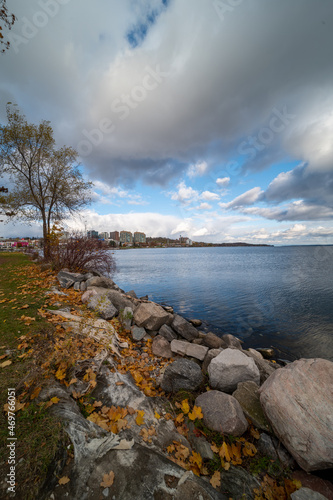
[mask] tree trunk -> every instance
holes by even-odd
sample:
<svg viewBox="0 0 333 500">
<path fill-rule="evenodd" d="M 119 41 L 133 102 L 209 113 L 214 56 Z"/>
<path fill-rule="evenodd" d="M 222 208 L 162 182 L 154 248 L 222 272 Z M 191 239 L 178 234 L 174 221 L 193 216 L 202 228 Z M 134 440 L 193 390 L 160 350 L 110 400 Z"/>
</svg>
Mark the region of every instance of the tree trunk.
<svg viewBox="0 0 333 500">
<path fill-rule="evenodd" d="M 45 214 L 43 212 L 42 216 L 43 220 L 43 238 L 44 248 L 43 246 L 44 258 L 46 260 L 48 260 L 50 256 L 50 248 L 48 234 L 48 230 L 46 218 Z"/>
</svg>

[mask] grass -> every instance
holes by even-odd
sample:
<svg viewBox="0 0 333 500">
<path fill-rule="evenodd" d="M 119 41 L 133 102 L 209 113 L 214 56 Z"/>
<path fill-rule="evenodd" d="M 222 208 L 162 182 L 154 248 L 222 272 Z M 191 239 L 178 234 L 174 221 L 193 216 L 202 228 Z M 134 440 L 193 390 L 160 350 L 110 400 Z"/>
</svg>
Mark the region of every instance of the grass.
<svg viewBox="0 0 333 500">
<path fill-rule="evenodd" d="M 30 388 L 19 382 L 35 371 L 34 361 L 30 358 L 36 344 L 52 334 L 52 327 L 45 319 L 38 315 L 38 310 L 45 304 L 45 291 L 49 288 L 53 278 L 48 271 L 40 272 L 39 268 L 28 260 L 27 256 L 21 253 L 1 253 L 0 259 L 0 385 L 2 389 L 0 397 L 0 468 L 1 478 L 5 478 L 9 471 L 8 458 L 8 429 L 7 414 L 2 410 L 7 401 L 7 388 L 16 388 L 16 397 L 22 401 L 28 401 Z M 46 478 L 50 467 L 57 453 L 60 444 L 65 438 L 60 422 L 50 415 L 43 406 L 38 406 L 31 400 L 26 406 L 15 414 L 16 458 L 16 497 L 28 500 L 36 498 L 39 490 Z M 1 365 L 10 361 L 12 364 L 2 367 Z M 1 487 L 0 496 L 5 491 Z"/>
</svg>

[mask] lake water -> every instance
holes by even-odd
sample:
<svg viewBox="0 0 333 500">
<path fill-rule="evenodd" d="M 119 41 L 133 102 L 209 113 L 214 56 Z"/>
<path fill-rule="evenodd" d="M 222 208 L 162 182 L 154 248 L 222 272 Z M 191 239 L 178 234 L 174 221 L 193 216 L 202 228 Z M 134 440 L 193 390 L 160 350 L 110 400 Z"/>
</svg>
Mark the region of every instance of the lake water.
<svg viewBox="0 0 333 500">
<path fill-rule="evenodd" d="M 276 347 L 280 358 L 292 360 L 302 357 L 321 357 L 333 361 L 333 246 L 291 246 L 287 247 L 240 247 L 136 249 L 114 251 L 117 268 L 114 278 L 115 282 L 126 291 L 133 289 L 139 296 L 148 295 L 150 300 L 174 306 L 174 310 L 188 319 L 195 318 L 205 321 L 202 328 L 220 335 L 230 333 L 244 340 L 244 347 Z"/>
</svg>

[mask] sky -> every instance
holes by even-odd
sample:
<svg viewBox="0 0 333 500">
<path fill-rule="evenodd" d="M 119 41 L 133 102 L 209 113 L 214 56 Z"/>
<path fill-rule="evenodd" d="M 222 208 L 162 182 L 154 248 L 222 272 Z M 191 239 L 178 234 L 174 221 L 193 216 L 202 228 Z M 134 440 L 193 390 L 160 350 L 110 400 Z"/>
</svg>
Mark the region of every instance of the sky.
<svg viewBox="0 0 333 500">
<path fill-rule="evenodd" d="M 93 203 L 66 224 L 68 228 L 104 231 L 124 230 L 145 232 L 148 236 L 189 237 L 195 241 L 264 243 L 279 245 L 304 244 L 333 244 L 333 2 L 328 0 L 99 0 L 7 0 L 8 9 L 18 17 L 13 29 L 6 33 L 11 43 L 10 50 L 0 56 L 0 122 L 6 124 L 6 102 L 16 103 L 29 122 L 51 121 L 57 146 L 72 146 L 79 152 L 82 175 L 94 183 Z M 40 225 L 0 223 L 0 236 L 41 236 Z"/>
</svg>

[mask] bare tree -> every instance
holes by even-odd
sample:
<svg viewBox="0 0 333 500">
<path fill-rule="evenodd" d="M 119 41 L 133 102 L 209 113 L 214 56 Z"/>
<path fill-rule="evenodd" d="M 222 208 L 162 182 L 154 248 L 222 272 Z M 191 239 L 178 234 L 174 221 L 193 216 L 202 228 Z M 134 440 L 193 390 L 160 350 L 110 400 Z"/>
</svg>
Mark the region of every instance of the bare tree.
<svg viewBox="0 0 333 500">
<path fill-rule="evenodd" d="M 15 22 L 16 18 L 14 14 L 10 14 L 6 5 L 6 0 L 0 0 L 0 53 L 3 53 L 10 48 L 10 41 L 5 41 L 3 33 L 3 27 L 5 27 L 10 30 Z"/>
<path fill-rule="evenodd" d="M 38 125 L 28 123 L 23 115 L 8 103 L 7 108 L 8 126 L 0 126 L 0 174 L 5 173 L 9 174 L 14 187 L 10 197 L 10 205 L 13 217 L 21 220 L 43 222 L 44 256 L 47 260 L 49 253 L 48 234 L 49 236 L 52 221 L 61 221 L 90 203 L 91 199 L 91 183 L 84 180 L 77 164 L 77 152 L 69 147 L 55 148 L 55 142 L 52 128 L 49 122 L 43 121 Z"/>
</svg>

